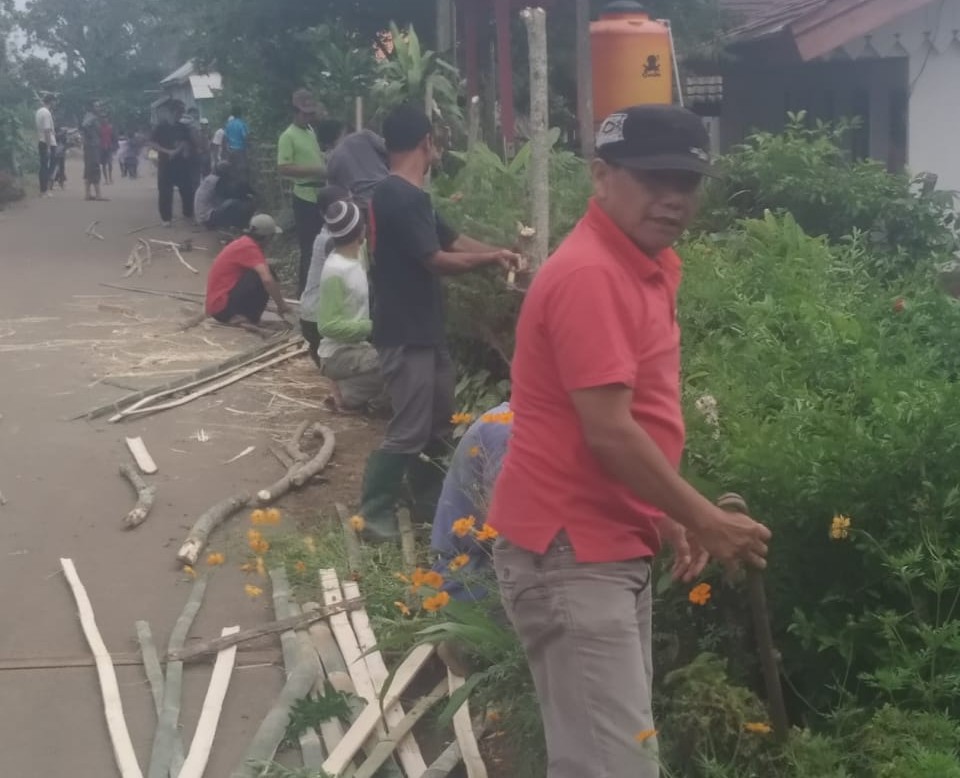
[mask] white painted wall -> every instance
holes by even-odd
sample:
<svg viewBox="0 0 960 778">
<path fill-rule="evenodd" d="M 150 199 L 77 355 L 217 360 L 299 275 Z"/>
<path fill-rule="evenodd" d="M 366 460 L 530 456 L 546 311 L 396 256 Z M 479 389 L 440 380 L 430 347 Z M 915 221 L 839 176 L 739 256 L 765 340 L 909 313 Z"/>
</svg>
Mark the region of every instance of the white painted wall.
<svg viewBox="0 0 960 778">
<path fill-rule="evenodd" d="M 899 34 L 899 43 L 909 54 L 909 75 L 910 91 L 907 165 L 912 172 L 933 172 L 939 176 L 939 188 L 960 191 L 960 40 L 954 41 L 954 30 L 960 31 L 960 0 L 932 0 L 925 8 L 905 15 L 873 33 L 872 44 L 883 57 L 894 54 Z M 865 42 L 861 40 L 849 43 L 847 49 L 854 58 L 863 51 Z M 931 53 L 925 43 L 925 32 L 929 32 L 937 53 Z"/>
</svg>

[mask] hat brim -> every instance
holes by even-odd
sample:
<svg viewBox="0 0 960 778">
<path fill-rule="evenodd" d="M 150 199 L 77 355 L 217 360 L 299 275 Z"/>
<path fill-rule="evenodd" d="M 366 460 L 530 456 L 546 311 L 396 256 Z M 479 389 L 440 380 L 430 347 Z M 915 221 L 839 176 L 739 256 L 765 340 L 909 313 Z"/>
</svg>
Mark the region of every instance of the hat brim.
<svg viewBox="0 0 960 778">
<path fill-rule="evenodd" d="M 673 171 L 690 172 L 709 177 L 717 177 L 717 171 L 709 162 L 687 155 L 679 154 L 654 155 L 641 157 L 615 158 L 601 153 L 600 157 L 609 163 L 634 170 L 643 171 Z"/>
</svg>

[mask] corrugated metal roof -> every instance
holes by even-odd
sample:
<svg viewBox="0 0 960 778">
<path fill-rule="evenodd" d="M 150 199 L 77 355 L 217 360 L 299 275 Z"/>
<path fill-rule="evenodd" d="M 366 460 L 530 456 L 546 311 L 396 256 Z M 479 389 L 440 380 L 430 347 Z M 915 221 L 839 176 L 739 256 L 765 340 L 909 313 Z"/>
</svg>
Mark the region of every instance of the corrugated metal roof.
<svg viewBox="0 0 960 778">
<path fill-rule="evenodd" d="M 741 13 L 744 23 L 730 32 L 730 37 L 735 40 L 753 40 L 780 33 L 791 24 L 806 15 L 819 10 L 829 4 L 832 0 L 722 0 L 723 6 L 733 13 Z"/>
</svg>

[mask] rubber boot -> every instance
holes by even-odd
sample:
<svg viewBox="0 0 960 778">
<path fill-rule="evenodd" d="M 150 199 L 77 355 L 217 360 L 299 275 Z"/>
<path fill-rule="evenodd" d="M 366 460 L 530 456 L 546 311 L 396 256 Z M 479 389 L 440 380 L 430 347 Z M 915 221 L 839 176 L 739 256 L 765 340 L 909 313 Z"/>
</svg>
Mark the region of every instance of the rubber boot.
<svg viewBox="0 0 960 778">
<path fill-rule="evenodd" d="M 364 527 L 360 534 L 364 540 L 374 544 L 399 541 L 400 537 L 396 512 L 397 504 L 403 494 L 404 480 L 415 455 L 393 453 L 378 450 L 369 455 L 363 481 L 360 514 L 364 521 Z"/>
<path fill-rule="evenodd" d="M 453 449 L 447 440 L 435 440 L 429 444 L 422 454 L 411 464 L 407 477 L 411 503 L 411 518 L 416 526 L 429 525 L 433 524 L 443 485 L 446 469 L 446 459 Z"/>
</svg>

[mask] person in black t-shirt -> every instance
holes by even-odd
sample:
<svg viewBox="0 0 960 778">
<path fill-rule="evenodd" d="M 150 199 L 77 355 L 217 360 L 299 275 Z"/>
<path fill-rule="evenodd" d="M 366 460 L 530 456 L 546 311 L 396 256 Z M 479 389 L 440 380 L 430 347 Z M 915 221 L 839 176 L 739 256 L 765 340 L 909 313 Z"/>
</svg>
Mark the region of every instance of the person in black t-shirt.
<svg viewBox="0 0 960 778">
<path fill-rule="evenodd" d="M 189 126 L 181 121 L 184 115 L 184 103 L 175 100 L 170 104 L 171 118 L 160 122 L 153 131 L 150 144 L 158 153 L 158 182 L 160 215 L 164 226 L 170 226 L 172 221 L 174 188 L 179 190 L 184 218 L 191 220 L 194 218 L 194 201 L 195 189 L 193 171 L 193 163 L 195 156 L 194 140 Z"/>
<path fill-rule="evenodd" d="M 369 457 L 364 478 L 360 515 L 364 518 L 363 535 L 368 542 L 389 542 L 399 537 L 395 508 L 406 481 L 412 495 L 414 520 L 430 523 L 433 518 L 443 473 L 434 460 L 444 453 L 454 407 L 455 369 L 446 345 L 443 293 L 440 276 L 460 274 L 496 264 L 514 270 L 521 259 L 511 251 L 490 246 L 457 233 L 436 212 L 423 186 L 427 172 L 438 157 L 433 141 L 431 122 L 421 107 L 406 104 L 393 110 L 384 123 L 384 138 L 390 158 L 390 175 L 376 187 L 370 204 L 372 313 L 372 335 L 394 411 L 382 446 Z"/>
</svg>

